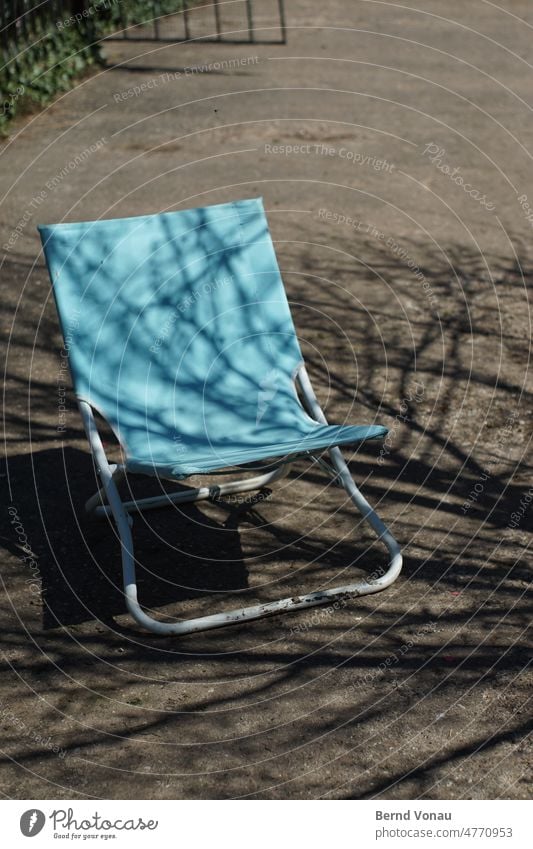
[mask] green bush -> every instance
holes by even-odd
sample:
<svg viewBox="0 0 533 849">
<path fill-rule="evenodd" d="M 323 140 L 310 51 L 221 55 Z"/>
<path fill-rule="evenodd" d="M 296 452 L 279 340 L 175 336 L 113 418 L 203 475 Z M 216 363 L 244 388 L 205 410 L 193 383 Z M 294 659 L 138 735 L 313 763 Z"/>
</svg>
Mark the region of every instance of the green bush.
<svg viewBox="0 0 533 849">
<path fill-rule="evenodd" d="M 178 0 L 162 0 L 158 3 L 151 0 L 92 0 L 82 3 L 72 4 L 64 3 L 60 18 L 49 9 L 45 18 L 40 17 L 34 20 L 30 16 L 26 17 L 26 27 L 32 35 L 22 39 L 20 31 L 17 35 L 17 43 L 11 43 L 0 51 L 0 133 L 5 134 L 9 123 L 16 113 L 35 105 L 43 106 L 59 93 L 70 89 L 75 81 L 93 65 L 103 63 L 99 42 L 100 38 L 126 25 L 133 25 L 153 19 L 155 13 L 161 15 L 179 11 L 184 4 Z M 83 10 L 74 13 L 75 8 Z"/>
<path fill-rule="evenodd" d="M 119 28 L 124 25 L 134 25 L 152 20 L 155 15 L 159 16 L 178 12 L 182 9 L 184 4 L 176 0 L 160 0 L 160 2 L 151 2 L 151 0 L 130 0 L 126 3 L 120 0 L 96 0 L 93 4 L 95 11 L 94 19 L 96 27 L 103 31 L 108 31 Z"/>
</svg>

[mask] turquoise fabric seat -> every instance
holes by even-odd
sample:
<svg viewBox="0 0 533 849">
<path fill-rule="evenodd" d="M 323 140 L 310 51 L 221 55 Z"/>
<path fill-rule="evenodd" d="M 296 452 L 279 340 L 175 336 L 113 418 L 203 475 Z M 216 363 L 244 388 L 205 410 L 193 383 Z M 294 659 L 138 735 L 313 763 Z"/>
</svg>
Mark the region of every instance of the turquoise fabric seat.
<svg viewBox="0 0 533 849">
<path fill-rule="evenodd" d="M 96 518 L 113 518 L 120 541 L 125 605 L 137 624 L 154 634 L 180 636 L 243 623 L 276 614 L 376 593 L 391 585 L 401 572 L 402 558 L 398 543 L 357 487 L 339 447 L 386 435 L 387 429 L 375 425 L 329 426 L 306 371 L 294 328 L 261 200 L 246 200 L 208 207 L 132 218 L 39 227 L 81 414 L 100 485 L 84 506 L 87 515 Z M 321 453 L 328 448 L 329 463 L 320 462 L 321 470 L 337 483 L 386 548 L 390 559 L 387 570 L 334 587 L 329 583 L 312 592 L 291 591 L 291 596 L 188 618 L 158 619 L 139 604 L 132 515 L 237 493 L 255 492 L 287 475 L 290 460 L 299 455 Z M 247 473 L 231 480 L 178 487 L 177 491 L 124 500 L 118 487 L 128 471 L 178 479 L 245 465 Z M 101 412 L 121 442 L 126 463 L 109 463 L 93 411 Z M 249 467 L 262 461 L 272 462 L 250 476 Z M 360 560 L 356 553 L 349 565 Z"/>
<path fill-rule="evenodd" d="M 260 198 L 194 209 L 139 217 L 39 227 L 71 367 L 76 394 L 104 416 L 122 444 L 128 471 L 179 478 L 239 465 L 383 437 L 388 430 L 380 426 L 330 426 L 317 423 L 307 415 L 296 394 L 293 380 L 302 358 Z"/>
</svg>

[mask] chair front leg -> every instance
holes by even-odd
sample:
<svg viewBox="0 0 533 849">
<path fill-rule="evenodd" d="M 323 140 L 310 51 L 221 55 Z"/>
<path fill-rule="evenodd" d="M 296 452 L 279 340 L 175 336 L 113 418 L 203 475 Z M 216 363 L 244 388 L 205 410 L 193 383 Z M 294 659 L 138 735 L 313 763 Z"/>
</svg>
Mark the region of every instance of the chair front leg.
<svg viewBox="0 0 533 849">
<path fill-rule="evenodd" d="M 336 474 L 352 503 L 356 506 L 363 518 L 373 529 L 377 536 L 385 545 L 390 556 L 389 567 L 386 573 L 371 583 L 374 588 L 368 592 L 377 592 L 387 587 L 395 581 L 401 571 L 403 560 L 399 545 L 389 530 L 359 490 L 355 483 L 339 447 L 333 447 L 328 451 Z M 326 417 L 317 399 L 304 364 L 302 364 L 297 373 L 297 379 L 301 389 L 306 408 L 311 416 L 321 424 L 328 424 Z"/>
</svg>

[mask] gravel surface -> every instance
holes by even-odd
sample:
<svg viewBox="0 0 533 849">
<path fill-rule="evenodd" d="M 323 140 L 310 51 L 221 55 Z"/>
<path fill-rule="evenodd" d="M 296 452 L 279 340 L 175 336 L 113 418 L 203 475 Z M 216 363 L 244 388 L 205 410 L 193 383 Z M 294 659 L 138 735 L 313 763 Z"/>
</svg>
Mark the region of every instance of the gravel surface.
<svg viewBox="0 0 533 849">
<path fill-rule="evenodd" d="M 532 502 L 530 365 L 533 196 L 531 91 L 533 82 L 533 3 L 417 0 L 410 3 L 289 0 L 287 45 L 276 43 L 275 3 L 261 3 L 255 18 L 260 44 L 242 43 L 242 3 L 224 8 L 227 43 L 106 42 L 107 65 L 45 110 L 17 123 L 0 149 L 1 304 L 7 345 L 5 507 L 3 511 L 1 733 L 0 789 L 6 797 L 25 798 L 527 798 L 531 789 L 529 583 Z M 111 525 L 87 523 L 81 507 L 95 488 L 93 469 L 70 387 L 61 410 L 61 341 L 36 224 L 144 214 L 262 195 L 304 353 L 330 422 L 385 423 L 391 430 L 387 442 L 347 453 L 354 475 L 404 548 L 405 568 L 395 586 L 379 596 L 178 640 L 145 635 L 123 612 L 118 541 Z M 157 616 L 181 617 L 350 581 L 383 563 L 383 553 L 318 467 L 298 463 L 261 503 L 210 504 L 150 513 L 134 522 L 142 600 Z M 191 13 L 192 36 L 209 34 L 211 9 Z M 180 20 L 168 19 L 162 34 L 178 33 Z M 134 492 L 151 492 L 153 484 L 138 480 Z"/>
</svg>

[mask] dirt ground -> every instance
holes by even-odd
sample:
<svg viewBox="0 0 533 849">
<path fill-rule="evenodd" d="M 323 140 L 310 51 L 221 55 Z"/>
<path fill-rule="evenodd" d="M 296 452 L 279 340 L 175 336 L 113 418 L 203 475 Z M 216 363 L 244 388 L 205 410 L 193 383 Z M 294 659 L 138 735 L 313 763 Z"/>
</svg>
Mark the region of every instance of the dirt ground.
<svg viewBox="0 0 533 849">
<path fill-rule="evenodd" d="M 255 16 L 259 44 L 242 43 L 243 4 L 223 8 L 227 43 L 106 42 L 107 66 L 42 112 L 18 123 L 0 149 L 2 326 L 7 340 L 2 582 L 1 793 L 13 798 L 529 798 L 531 787 L 531 647 L 527 601 L 532 523 L 531 291 L 533 267 L 533 5 L 528 0 L 412 1 L 289 0 L 287 45 L 276 43 L 275 3 L 262 3 Z M 354 475 L 404 548 L 404 572 L 389 591 L 330 610 L 318 609 L 193 637 L 164 639 L 145 634 L 124 614 L 117 537 L 111 525 L 85 521 L 82 503 L 95 489 L 94 473 L 71 391 L 67 393 L 64 433 L 60 431 L 60 337 L 36 224 L 150 213 L 262 195 L 309 370 L 332 422 L 384 423 L 392 429 L 388 441 L 347 455 Z M 318 467 L 299 462 L 260 504 L 208 504 L 148 514 L 135 522 L 141 598 L 157 617 L 183 617 L 351 581 L 383 564 L 383 553 Z M 210 34 L 211 8 L 191 14 L 192 36 Z M 180 20 L 163 23 L 163 35 L 179 33 Z M 136 493 L 151 490 L 139 480 Z"/>
</svg>

